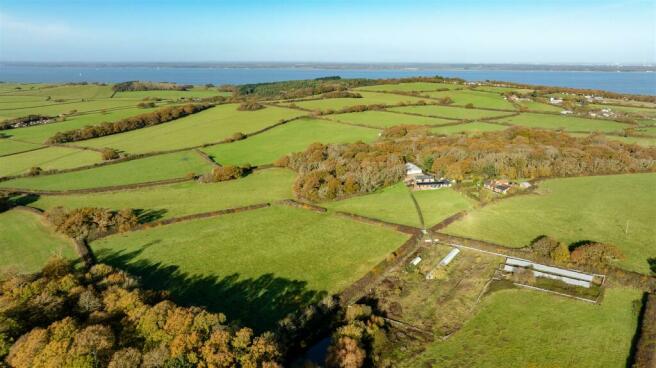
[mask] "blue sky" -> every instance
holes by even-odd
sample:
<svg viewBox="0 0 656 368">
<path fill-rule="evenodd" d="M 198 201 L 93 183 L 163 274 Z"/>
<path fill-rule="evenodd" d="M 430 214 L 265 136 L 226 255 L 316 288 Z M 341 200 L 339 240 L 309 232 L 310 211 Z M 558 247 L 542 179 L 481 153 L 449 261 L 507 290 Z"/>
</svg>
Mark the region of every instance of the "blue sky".
<svg viewBox="0 0 656 368">
<path fill-rule="evenodd" d="M 0 60 L 9 61 L 297 61 L 320 62 L 454 62 L 477 63 L 593 63 L 656 64 L 656 0 L 571 0 L 431 1 L 409 0 L 385 1 L 362 0 L 358 1 L 329 0 L 299 1 L 145 1 L 125 0 L 103 1 L 53 1 L 1 0 L 0 5 Z"/>
</svg>

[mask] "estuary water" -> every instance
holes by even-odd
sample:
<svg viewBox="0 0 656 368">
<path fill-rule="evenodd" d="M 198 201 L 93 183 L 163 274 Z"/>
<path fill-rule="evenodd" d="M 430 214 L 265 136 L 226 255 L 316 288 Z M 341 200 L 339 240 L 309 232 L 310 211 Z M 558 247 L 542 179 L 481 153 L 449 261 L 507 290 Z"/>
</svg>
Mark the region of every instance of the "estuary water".
<svg viewBox="0 0 656 368">
<path fill-rule="evenodd" d="M 239 84 L 307 79 L 337 75 L 343 78 L 396 78 L 418 76 L 431 76 L 458 77 L 470 81 L 496 80 L 530 84 L 597 89 L 623 93 L 650 95 L 656 95 L 656 73 L 646 72 L 555 71 L 477 70 L 456 70 L 398 69 L 328 69 L 292 67 L 264 68 L 186 67 L 123 66 L 45 66 L 23 65 L 0 65 L 0 81 L 33 83 L 96 82 L 112 83 L 133 80 L 176 82 L 182 84 Z"/>
</svg>

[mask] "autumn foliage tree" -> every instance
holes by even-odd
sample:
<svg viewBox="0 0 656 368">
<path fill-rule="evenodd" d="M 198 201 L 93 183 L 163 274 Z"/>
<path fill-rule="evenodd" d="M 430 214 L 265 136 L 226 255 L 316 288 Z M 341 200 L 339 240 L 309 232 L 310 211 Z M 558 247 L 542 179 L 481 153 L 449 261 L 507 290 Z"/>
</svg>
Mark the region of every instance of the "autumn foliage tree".
<svg viewBox="0 0 656 368">
<path fill-rule="evenodd" d="M 575 263 L 585 264 L 598 267 L 604 267 L 624 258 L 624 256 L 620 249 L 610 244 L 598 243 L 589 243 L 576 247 L 571 253 L 571 261 Z"/>
<path fill-rule="evenodd" d="M 386 365 L 380 358 L 380 348 L 386 340 L 386 336 L 384 331 L 385 323 L 382 317 L 373 314 L 371 307 L 359 304 L 349 305 L 343 314 L 341 324 L 335 331 L 332 336 L 332 343 L 328 349 L 326 359 L 326 366 L 329 368 L 349 368 L 372 367 L 381 367 Z"/>
<path fill-rule="evenodd" d="M 294 191 L 297 197 L 312 200 L 319 200 L 332 199 L 362 193 L 371 192 L 382 187 L 398 182 L 404 176 L 404 162 L 400 156 L 386 154 L 377 150 L 372 146 L 360 142 L 347 145 L 325 145 L 318 143 L 310 145 L 306 151 L 285 156 L 276 162 L 277 166 L 286 166 L 298 172 L 299 174 L 294 184 Z"/>
<path fill-rule="evenodd" d="M 99 208 L 79 208 L 71 210 L 67 210 L 62 207 L 55 207 L 46 212 L 46 218 L 55 226 L 56 230 L 73 238 L 81 240 L 85 239 L 90 240 L 107 233 L 128 231 L 138 225 L 139 220 L 135 213 L 132 209 L 123 209 L 119 211 L 115 211 Z"/>
<path fill-rule="evenodd" d="M 39 274 L 31 275 L 15 275 L 6 277 L 0 281 L 0 361 L 4 360 L 10 366 L 20 368 L 45 367 L 217 367 L 279 367 L 280 352 L 274 336 L 270 333 L 255 335 L 251 329 L 230 327 L 223 314 L 211 313 L 197 307 L 180 307 L 165 299 L 163 294 L 139 289 L 136 281 L 127 274 L 108 265 L 98 264 L 85 271 L 75 269 L 71 263 L 61 259 L 55 259 L 48 263 Z"/>
</svg>

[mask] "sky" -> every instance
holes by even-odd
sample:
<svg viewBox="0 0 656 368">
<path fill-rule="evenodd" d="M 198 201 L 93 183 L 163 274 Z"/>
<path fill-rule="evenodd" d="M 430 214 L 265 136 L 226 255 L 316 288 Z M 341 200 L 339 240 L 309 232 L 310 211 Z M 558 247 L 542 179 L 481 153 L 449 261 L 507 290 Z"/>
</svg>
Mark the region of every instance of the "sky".
<svg viewBox="0 0 656 368">
<path fill-rule="evenodd" d="M 471 0 L 451 1 L 401 0 L 391 1 L 297 0 L 185 1 L 113 0 L 66 1 L 1 0 L 0 5 L 0 61 L 63 62 L 67 61 L 100 62 L 323 62 L 399 63 L 408 62 L 433 63 L 542 63 L 629 64 L 656 64 L 656 0 Z"/>
</svg>

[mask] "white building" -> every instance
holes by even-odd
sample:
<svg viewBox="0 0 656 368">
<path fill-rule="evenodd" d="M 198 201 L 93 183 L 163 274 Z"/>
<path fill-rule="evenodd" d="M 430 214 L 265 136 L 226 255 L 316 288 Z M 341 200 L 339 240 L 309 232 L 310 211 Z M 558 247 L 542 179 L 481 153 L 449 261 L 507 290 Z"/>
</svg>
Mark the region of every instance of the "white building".
<svg viewBox="0 0 656 368">
<path fill-rule="evenodd" d="M 420 175 L 424 174 L 423 173 L 422 169 L 417 166 L 417 165 L 411 163 L 407 163 L 405 164 L 406 174 L 407 176 Z"/>
<path fill-rule="evenodd" d="M 558 98 L 550 97 L 549 102 L 549 103 L 554 104 L 560 104 L 564 101 L 562 99 Z"/>
</svg>

